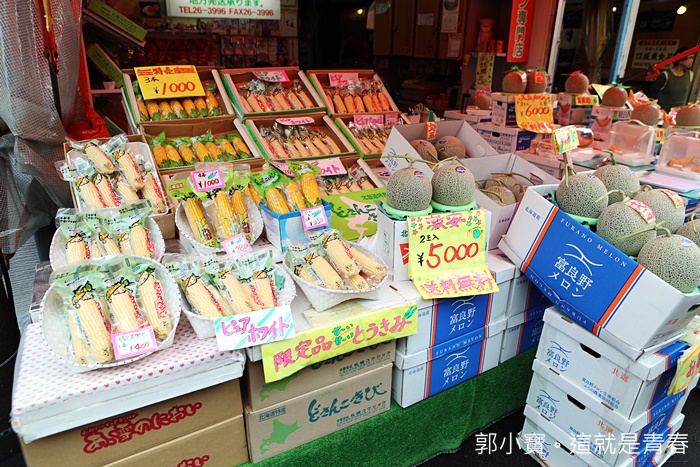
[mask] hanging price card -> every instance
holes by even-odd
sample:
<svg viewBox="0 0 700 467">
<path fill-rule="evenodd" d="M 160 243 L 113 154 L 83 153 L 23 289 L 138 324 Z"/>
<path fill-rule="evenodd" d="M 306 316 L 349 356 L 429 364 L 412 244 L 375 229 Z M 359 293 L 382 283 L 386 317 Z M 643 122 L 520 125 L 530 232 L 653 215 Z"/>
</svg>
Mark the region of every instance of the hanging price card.
<svg viewBox="0 0 700 467">
<path fill-rule="evenodd" d="M 185 65 L 178 65 L 176 66 L 167 66 L 135 67 L 134 71 L 136 75 L 143 98 L 147 100 L 152 99 L 159 99 L 200 96 L 204 96 L 205 92 L 195 66 Z"/>
<path fill-rule="evenodd" d="M 566 126 L 553 131 L 552 138 L 552 144 L 555 154 L 561 154 L 570 151 L 578 147 L 580 143 L 579 144 L 578 134 L 574 126 Z"/>
<path fill-rule="evenodd" d="M 329 73 L 329 81 L 331 86 L 341 87 L 342 86 L 346 86 L 358 80 L 358 73 Z"/>
<path fill-rule="evenodd" d="M 599 105 L 599 100 L 598 96 L 587 94 L 577 95 L 574 100 L 574 104 L 578 106 L 590 106 Z"/>
<path fill-rule="evenodd" d="M 244 232 L 239 234 L 224 241 L 220 243 L 224 249 L 229 256 L 234 259 L 239 258 L 243 256 L 248 253 L 252 252 L 252 248 L 247 239 Z"/>
<path fill-rule="evenodd" d="M 392 127 L 396 125 L 400 116 L 397 114 L 386 114 L 385 116 L 385 120 L 384 124 L 389 127 Z"/>
<path fill-rule="evenodd" d="M 474 210 L 467 212 L 448 213 L 409 218 L 408 223 L 409 257 L 409 275 L 424 299 L 445 298 L 493 293 L 499 289 L 486 264 L 486 236 L 488 232 L 484 210 Z"/>
<path fill-rule="evenodd" d="M 269 70 L 265 71 L 254 71 L 253 74 L 255 77 L 263 81 L 272 82 L 289 82 L 290 80 L 288 76 L 284 70 Z"/>
<path fill-rule="evenodd" d="M 290 305 L 286 305 L 269 309 L 219 318 L 214 321 L 215 334 L 219 350 L 235 350 L 291 338 L 295 336 L 295 329 Z"/>
<path fill-rule="evenodd" d="M 153 329 L 150 325 L 136 330 L 117 334 L 112 334 L 111 337 L 116 360 L 128 358 L 143 354 L 152 352 L 157 349 L 157 345 Z"/>
<path fill-rule="evenodd" d="M 347 174 L 347 170 L 342 163 L 339 157 L 334 157 L 332 158 L 320 159 L 316 160 L 308 161 L 309 164 L 319 167 L 320 171 L 320 175 L 325 176 L 339 175 L 343 174 Z"/>
<path fill-rule="evenodd" d="M 191 172 L 191 176 L 195 190 L 198 192 L 203 192 L 225 188 L 226 185 L 224 179 L 221 169 L 217 168 L 212 170 L 195 171 Z"/>
<path fill-rule="evenodd" d="M 301 210 L 300 213 L 304 230 L 306 231 L 319 228 L 326 227 L 330 224 L 325 211 L 325 207 L 322 205 Z"/>
<path fill-rule="evenodd" d="M 515 109 L 517 126 L 525 130 L 540 133 L 551 133 L 554 128 L 552 103 L 550 94 L 544 93 L 542 94 L 519 94 L 515 95 Z"/>
<path fill-rule="evenodd" d="M 438 126 L 437 122 L 427 122 L 426 125 L 426 140 L 431 140 L 436 138 L 437 136 L 438 130 Z"/>
</svg>

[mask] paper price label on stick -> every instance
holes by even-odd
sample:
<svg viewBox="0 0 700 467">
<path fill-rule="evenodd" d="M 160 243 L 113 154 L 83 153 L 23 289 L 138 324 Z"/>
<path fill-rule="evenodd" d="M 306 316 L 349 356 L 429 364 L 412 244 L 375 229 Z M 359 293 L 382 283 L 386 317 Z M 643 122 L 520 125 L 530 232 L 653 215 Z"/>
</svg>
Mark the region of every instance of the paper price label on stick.
<svg viewBox="0 0 700 467">
<path fill-rule="evenodd" d="M 544 93 L 542 94 L 519 94 L 515 95 L 515 109 L 517 126 L 525 130 L 540 133 L 551 133 L 554 129 L 552 104 L 550 94 Z"/>
<path fill-rule="evenodd" d="M 499 289 L 486 264 L 486 236 L 488 232 L 484 210 L 472 210 L 474 211 L 450 213 L 408 218 L 409 259 L 409 274 L 424 299 L 456 297 L 493 293 Z"/>
<path fill-rule="evenodd" d="M 289 82 L 290 80 L 288 76 L 284 70 L 271 70 L 267 71 L 254 71 L 253 74 L 257 78 L 263 81 L 272 82 Z"/>
<path fill-rule="evenodd" d="M 230 257 L 234 259 L 239 258 L 253 251 L 252 248 L 245 235 L 245 233 L 241 233 L 229 239 L 222 242 L 222 246 L 226 252 Z"/>
<path fill-rule="evenodd" d="M 204 192 L 217 189 L 221 189 L 226 187 L 223 174 L 220 168 L 210 170 L 196 171 L 191 172 L 191 177 L 195 191 L 200 192 Z"/>
<path fill-rule="evenodd" d="M 323 227 L 327 227 L 329 223 L 325 210 L 325 207 L 323 205 L 301 210 L 300 213 L 304 230 L 306 231 Z"/>
<path fill-rule="evenodd" d="M 579 145 L 578 134 L 574 126 L 566 126 L 553 131 L 552 138 L 552 144 L 555 154 L 561 154 L 576 149 Z"/>
<path fill-rule="evenodd" d="M 128 358 L 143 354 L 152 352 L 157 349 L 157 344 L 152 326 L 148 326 L 137 330 L 116 334 L 112 334 L 111 338 L 116 359 Z"/>
<path fill-rule="evenodd" d="M 214 321 L 215 334 L 219 350 L 235 350 L 291 338 L 295 336 L 295 328 L 290 305 L 286 305 L 269 309 L 219 318 Z"/>
<path fill-rule="evenodd" d="M 575 105 L 580 106 L 590 106 L 599 105 L 599 100 L 598 96 L 586 94 L 582 95 L 576 95 L 574 101 Z"/>
<path fill-rule="evenodd" d="M 185 65 L 177 65 L 175 66 L 165 66 L 135 67 L 134 71 L 136 75 L 143 98 L 147 100 L 154 99 L 163 99 L 185 97 L 204 96 L 205 92 L 195 66 Z"/>
</svg>

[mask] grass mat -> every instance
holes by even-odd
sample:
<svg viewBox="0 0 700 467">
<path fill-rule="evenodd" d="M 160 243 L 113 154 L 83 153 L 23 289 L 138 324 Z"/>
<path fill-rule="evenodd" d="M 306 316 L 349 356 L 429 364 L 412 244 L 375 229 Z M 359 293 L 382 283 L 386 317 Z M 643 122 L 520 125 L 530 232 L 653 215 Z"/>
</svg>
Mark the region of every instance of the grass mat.
<svg viewBox="0 0 700 467">
<path fill-rule="evenodd" d="M 465 438 L 524 406 L 532 376 L 532 364 L 537 349 L 534 348 L 476 377 L 409 407 L 404 409 L 392 401 L 391 410 L 256 464 L 260 467 L 319 466 L 410 466 L 418 464 L 441 453 L 454 451 L 459 448 Z"/>
</svg>

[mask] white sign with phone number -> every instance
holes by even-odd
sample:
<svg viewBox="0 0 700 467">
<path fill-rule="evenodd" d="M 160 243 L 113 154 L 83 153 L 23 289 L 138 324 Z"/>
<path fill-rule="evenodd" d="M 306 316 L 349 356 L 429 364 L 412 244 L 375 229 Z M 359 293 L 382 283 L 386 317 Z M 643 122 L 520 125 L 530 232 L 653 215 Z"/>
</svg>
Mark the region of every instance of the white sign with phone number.
<svg viewBox="0 0 700 467">
<path fill-rule="evenodd" d="M 280 0 L 219 0 L 215 1 L 207 0 L 167 0 L 167 12 L 169 17 L 204 18 L 210 18 L 231 19 L 235 18 L 269 20 L 279 20 L 281 16 Z"/>
</svg>

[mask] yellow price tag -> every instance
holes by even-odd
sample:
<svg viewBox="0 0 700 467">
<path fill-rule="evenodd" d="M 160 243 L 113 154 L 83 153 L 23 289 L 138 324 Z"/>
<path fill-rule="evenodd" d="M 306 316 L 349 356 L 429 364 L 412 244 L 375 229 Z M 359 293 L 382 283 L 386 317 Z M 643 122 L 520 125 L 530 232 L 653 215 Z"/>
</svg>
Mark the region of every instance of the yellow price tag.
<svg viewBox="0 0 700 467">
<path fill-rule="evenodd" d="M 655 128 L 656 140 L 657 142 L 661 142 L 666 140 L 666 128 Z"/>
<path fill-rule="evenodd" d="M 575 96 L 574 104 L 578 106 L 593 106 L 599 104 L 599 100 L 598 96 L 588 94 L 579 95 Z"/>
<path fill-rule="evenodd" d="M 600 100 L 601 99 L 605 93 L 611 86 L 612 85 L 607 85 L 595 83 L 592 83 L 591 85 L 598 96 L 600 96 Z"/>
<path fill-rule="evenodd" d="M 497 285 L 486 264 L 486 236 L 488 232 L 484 210 L 449 213 L 409 218 L 408 223 L 409 253 L 409 274 L 424 299 L 457 297 L 492 293 L 499 290 Z"/>
<path fill-rule="evenodd" d="M 521 94 L 515 95 L 515 109 L 517 126 L 525 130 L 540 133 L 551 133 L 554 129 L 552 103 L 550 94 L 544 93 L 542 94 Z"/>
<path fill-rule="evenodd" d="M 195 66 L 183 65 L 176 65 L 174 66 L 161 66 L 139 67 L 134 68 L 141 92 L 145 100 L 156 99 L 167 99 L 171 98 L 204 96 L 205 92 Z"/>
<path fill-rule="evenodd" d="M 682 391 L 688 387 L 693 379 L 700 373 L 700 366 L 699 362 L 700 358 L 700 344 L 685 350 L 682 357 L 679 360 L 677 364 L 676 374 L 672 382 L 668 392 L 670 394 L 676 394 Z"/>
<path fill-rule="evenodd" d="M 552 144 L 555 154 L 561 154 L 572 150 L 578 147 L 580 143 L 579 144 L 578 134 L 574 126 L 567 126 L 554 130 L 552 137 Z"/>
</svg>

